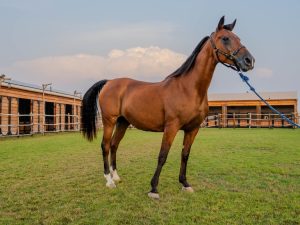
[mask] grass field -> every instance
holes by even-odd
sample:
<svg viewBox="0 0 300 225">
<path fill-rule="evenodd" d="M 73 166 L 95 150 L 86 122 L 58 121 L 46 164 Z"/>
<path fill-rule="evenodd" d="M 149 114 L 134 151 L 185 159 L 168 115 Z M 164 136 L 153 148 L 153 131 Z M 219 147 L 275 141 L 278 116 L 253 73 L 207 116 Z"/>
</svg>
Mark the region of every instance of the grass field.
<svg viewBox="0 0 300 225">
<path fill-rule="evenodd" d="M 102 157 L 99 150 L 99 139 L 91 143 L 86 141 L 77 133 L 60 134 L 0 140 L 0 224 L 194 224 L 300 224 L 300 130 L 282 129 L 205 129 L 200 131 L 192 149 L 187 172 L 188 178 L 196 193 L 183 193 L 178 180 L 183 133 L 178 133 L 160 178 L 159 190 L 161 199 L 157 201 L 148 198 L 147 193 L 150 189 L 150 180 L 155 170 L 162 133 L 149 133 L 130 129 L 121 143 L 118 154 L 118 164 L 119 174 L 122 180 L 114 190 L 106 189 L 103 174 Z"/>
</svg>

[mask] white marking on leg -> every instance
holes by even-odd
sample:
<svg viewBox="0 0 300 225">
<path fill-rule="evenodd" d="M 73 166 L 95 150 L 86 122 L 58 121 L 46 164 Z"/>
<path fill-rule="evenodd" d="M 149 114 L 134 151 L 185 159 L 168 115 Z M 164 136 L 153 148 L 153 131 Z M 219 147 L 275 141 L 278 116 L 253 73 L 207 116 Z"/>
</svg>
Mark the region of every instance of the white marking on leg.
<svg viewBox="0 0 300 225">
<path fill-rule="evenodd" d="M 194 191 L 192 187 L 182 187 L 182 190 L 186 192 L 193 193 Z"/>
<path fill-rule="evenodd" d="M 119 182 L 121 180 L 117 172 L 117 170 L 113 170 L 112 167 L 110 167 L 110 171 L 113 181 Z"/>
<path fill-rule="evenodd" d="M 105 176 L 107 183 L 106 181 L 106 186 L 110 188 L 115 188 L 116 186 L 111 176 L 111 174 L 104 174 L 104 178 Z"/>
<path fill-rule="evenodd" d="M 159 194 L 157 193 L 150 192 L 149 191 L 148 196 L 153 199 L 159 200 Z"/>
</svg>

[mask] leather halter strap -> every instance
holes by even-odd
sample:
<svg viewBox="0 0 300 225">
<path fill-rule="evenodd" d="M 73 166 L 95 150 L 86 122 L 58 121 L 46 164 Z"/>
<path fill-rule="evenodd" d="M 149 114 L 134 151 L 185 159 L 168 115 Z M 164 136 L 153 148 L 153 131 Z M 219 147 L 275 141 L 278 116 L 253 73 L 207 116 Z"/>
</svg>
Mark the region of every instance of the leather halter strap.
<svg viewBox="0 0 300 225">
<path fill-rule="evenodd" d="M 238 60 L 236 56 L 242 48 L 245 48 L 245 46 L 241 45 L 239 48 L 232 52 L 227 53 L 223 51 L 216 47 L 216 46 L 212 38 L 212 35 L 215 33 L 212 33 L 209 38 L 210 40 L 211 45 L 216 55 L 218 62 L 219 62 L 225 66 L 230 68 L 236 71 L 240 71 L 240 69 L 238 65 L 237 64 Z M 233 62 L 234 66 L 230 64 L 222 62 L 219 57 L 219 54 L 221 54 Z"/>
</svg>

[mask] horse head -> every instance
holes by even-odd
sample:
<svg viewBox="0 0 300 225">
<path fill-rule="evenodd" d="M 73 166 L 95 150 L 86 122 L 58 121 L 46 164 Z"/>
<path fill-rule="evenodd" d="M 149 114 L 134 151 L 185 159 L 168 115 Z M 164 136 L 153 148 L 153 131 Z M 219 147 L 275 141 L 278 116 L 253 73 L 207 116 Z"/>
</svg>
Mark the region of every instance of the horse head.
<svg viewBox="0 0 300 225">
<path fill-rule="evenodd" d="M 240 38 L 235 34 L 232 31 L 236 23 L 236 19 L 230 24 L 224 25 L 224 15 L 220 20 L 217 27 L 215 32 L 210 35 L 210 40 L 212 47 L 214 50 L 214 54 L 216 61 L 221 63 L 226 66 L 238 71 L 243 70 L 241 71 L 245 72 L 254 68 L 254 64 L 255 60 L 253 56 L 250 53 L 245 46 L 241 44 Z"/>
</svg>

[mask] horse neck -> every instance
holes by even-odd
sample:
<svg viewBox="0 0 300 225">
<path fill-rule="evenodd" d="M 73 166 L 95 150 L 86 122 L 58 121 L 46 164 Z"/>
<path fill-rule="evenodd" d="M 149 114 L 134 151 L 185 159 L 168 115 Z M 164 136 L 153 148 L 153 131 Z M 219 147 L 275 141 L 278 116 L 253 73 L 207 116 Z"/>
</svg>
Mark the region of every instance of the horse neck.
<svg viewBox="0 0 300 225">
<path fill-rule="evenodd" d="M 200 97 L 202 97 L 206 95 L 209 86 L 217 63 L 214 56 L 213 50 L 209 42 L 210 41 L 207 41 L 198 55 L 195 64 L 193 68 L 185 78 L 184 84 L 187 85 L 187 88 L 194 92 L 198 93 Z"/>
</svg>

